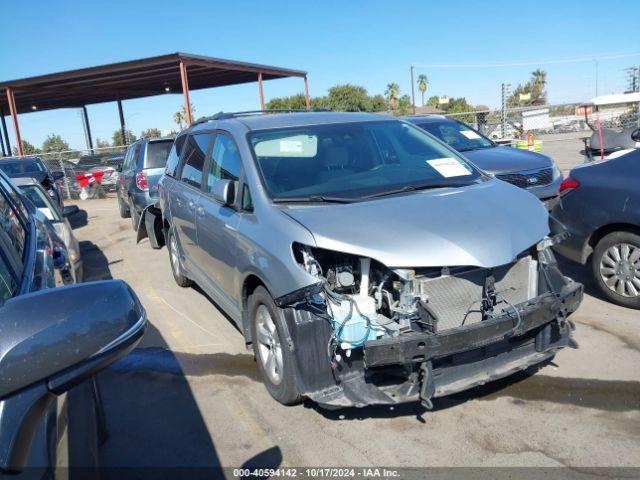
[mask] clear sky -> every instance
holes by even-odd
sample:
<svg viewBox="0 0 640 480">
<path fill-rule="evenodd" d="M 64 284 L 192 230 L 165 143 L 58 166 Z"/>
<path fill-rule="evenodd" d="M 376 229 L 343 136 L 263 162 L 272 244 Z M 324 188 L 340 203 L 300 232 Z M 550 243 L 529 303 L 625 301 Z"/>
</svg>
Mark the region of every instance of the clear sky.
<svg viewBox="0 0 640 480">
<path fill-rule="evenodd" d="M 637 26 L 640 15 L 640 0 L 583 1 L 543 0 L 525 2 L 453 0 L 441 1 L 266 1 L 79 1 L 1 0 L 2 27 L 0 31 L 0 81 L 178 51 L 307 70 L 312 96 L 325 94 L 328 87 L 345 82 L 365 86 L 371 94 L 382 93 L 389 82 L 398 82 L 403 93 L 410 93 L 409 66 L 413 64 L 475 64 L 565 60 L 640 52 L 640 37 Z M 426 73 L 430 80 L 427 95 L 465 96 L 473 104 L 499 105 L 501 82 L 521 84 L 538 65 L 507 67 L 421 68 L 416 73 Z M 595 95 L 595 61 L 539 65 L 548 72 L 548 90 L 550 103 L 588 100 Z M 79 110 L 72 109 L 29 113 L 20 116 L 22 137 L 39 147 L 48 133 L 60 133 L 74 148 L 85 146 Z M 175 129 L 172 117 L 183 103 L 180 95 L 163 96 L 123 102 L 127 124 L 137 136 L 144 128 Z M 256 84 L 195 91 L 191 97 L 199 116 L 223 110 L 231 111 L 260 108 Z M 598 92 L 602 94 L 623 91 L 625 84 L 625 67 L 640 64 L 640 56 L 598 61 Z M 94 138 L 109 138 L 119 124 L 115 102 L 88 106 Z M 265 82 L 265 94 L 267 99 L 303 91 L 301 78 Z"/>
</svg>

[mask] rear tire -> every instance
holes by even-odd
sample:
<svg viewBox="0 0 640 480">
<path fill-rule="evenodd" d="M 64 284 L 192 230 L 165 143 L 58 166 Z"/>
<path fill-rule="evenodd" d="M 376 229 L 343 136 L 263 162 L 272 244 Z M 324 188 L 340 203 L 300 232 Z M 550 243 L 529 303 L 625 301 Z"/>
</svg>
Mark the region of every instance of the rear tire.
<svg viewBox="0 0 640 480">
<path fill-rule="evenodd" d="M 120 196 L 118 194 L 118 201 L 119 213 L 122 219 L 123 218 L 128 218 L 131 216 L 129 208 L 122 200 Z"/>
<path fill-rule="evenodd" d="M 592 274 L 598 288 L 605 298 L 615 304 L 629 308 L 640 309 L 640 235 L 631 232 L 620 231 L 610 233 L 602 238 L 595 247 L 592 257 Z"/>
<path fill-rule="evenodd" d="M 135 207 L 132 201 L 130 201 L 129 206 L 130 213 L 132 222 L 132 226 L 133 230 L 137 232 L 139 225 L 140 218 L 140 214 L 136 211 Z"/>
<path fill-rule="evenodd" d="M 179 247 L 176 238 L 173 233 L 169 230 L 167 242 L 172 273 L 176 284 L 184 288 L 190 287 L 193 283 L 191 279 L 182 274 L 182 269 L 180 259 Z"/>
<path fill-rule="evenodd" d="M 285 405 L 294 405 L 300 403 L 302 397 L 298 392 L 296 386 L 296 379 L 295 358 L 286 344 L 283 312 L 274 302 L 267 290 L 263 286 L 258 286 L 248 299 L 248 308 L 254 354 L 258 365 L 263 382 L 267 390 L 274 399 Z"/>
</svg>

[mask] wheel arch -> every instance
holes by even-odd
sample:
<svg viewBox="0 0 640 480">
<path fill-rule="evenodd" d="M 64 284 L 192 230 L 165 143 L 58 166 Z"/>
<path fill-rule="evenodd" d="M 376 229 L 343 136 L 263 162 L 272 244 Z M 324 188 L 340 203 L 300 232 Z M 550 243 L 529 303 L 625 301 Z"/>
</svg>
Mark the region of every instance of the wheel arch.
<svg viewBox="0 0 640 480">
<path fill-rule="evenodd" d="M 242 328 L 243 334 L 245 338 L 245 342 L 249 345 L 252 341 L 251 335 L 250 320 L 248 314 L 248 300 L 250 296 L 255 290 L 257 287 L 261 286 L 266 289 L 271 296 L 271 292 L 267 282 L 259 275 L 254 272 L 248 272 L 245 276 L 242 283 L 240 300 Z"/>
<path fill-rule="evenodd" d="M 640 226 L 629 223 L 613 223 L 600 227 L 592 233 L 587 241 L 588 250 L 587 261 L 591 258 L 597 244 L 608 234 L 620 231 L 634 233 L 640 235 Z"/>
</svg>

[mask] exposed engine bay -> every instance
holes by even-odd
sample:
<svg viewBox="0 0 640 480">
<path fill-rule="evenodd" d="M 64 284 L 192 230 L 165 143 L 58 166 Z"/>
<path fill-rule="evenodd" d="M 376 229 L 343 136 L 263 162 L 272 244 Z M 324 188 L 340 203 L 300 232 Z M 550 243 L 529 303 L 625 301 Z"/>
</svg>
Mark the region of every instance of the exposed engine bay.
<svg viewBox="0 0 640 480">
<path fill-rule="evenodd" d="M 552 356 L 556 350 L 568 345 L 572 326 L 566 319 L 581 301 L 582 287 L 560 274 L 549 246 L 555 241 L 548 238 L 523 252 L 511 263 L 493 268 L 449 267 L 402 269 L 389 268 L 372 259 L 294 243 L 294 257 L 301 267 L 318 280 L 315 288 L 308 288 L 280 301 L 280 305 L 292 308 L 293 330 L 309 328 L 308 322 L 322 320 L 324 327 L 315 326 L 312 340 L 299 333 L 292 334 L 306 344 L 326 342 L 325 354 L 297 353 L 303 357 L 301 369 L 311 368 L 319 376 L 320 365 L 308 366 L 310 360 L 328 362 L 336 385 L 315 393 L 309 391 L 317 388 L 313 380 L 302 390 L 320 403 L 338 405 L 397 402 L 415 396 L 429 406 L 431 397 L 448 394 L 503 375 L 504 357 L 509 365 L 508 371 L 525 368 Z M 448 387 L 439 373 L 433 373 L 442 365 L 456 366 L 455 355 L 466 351 L 469 357 L 479 354 L 478 370 L 464 373 L 457 369 Z M 532 346 L 526 359 L 519 364 L 512 351 L 525 352 L 524 346 Z M 487 354 L 488 344 L 500 345 L 501 349 Z M 571 304 L 565 304 L 564 295 L 571 296 Z M 489 364 L 499 357 L 501 361 L 489 368 Z"/>
</svg>

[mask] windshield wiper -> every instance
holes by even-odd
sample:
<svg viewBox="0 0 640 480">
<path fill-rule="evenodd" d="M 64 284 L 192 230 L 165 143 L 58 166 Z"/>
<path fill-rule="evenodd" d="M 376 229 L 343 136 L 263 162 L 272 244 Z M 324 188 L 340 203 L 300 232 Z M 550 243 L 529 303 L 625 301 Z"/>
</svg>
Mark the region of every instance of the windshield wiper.
<svg viewBox="0 0 640 480">
<path fill-rule="evenodd" d="M 336 197 L 317 195 L 312 195 L 310 196 L 288 197 L 276 197 L 272 199 L 274 203 L 291 203 L 300 202 L 323 203 L 353 203 L 355 199 L 340 197 Z"/>
<path fill-rule="evenodd" d="M 411 185 L 407 185 L 397 189 L 391 190 L 386 191 L 373 194 L 362 197 L 364 199 L 376 198 L 398 194 L 422 190 L 443 188 L 458 187 L 469 185 L 469 183 L 446 183 L 442 184 L 431 184 L 415 186 Z"/>
</svg>

